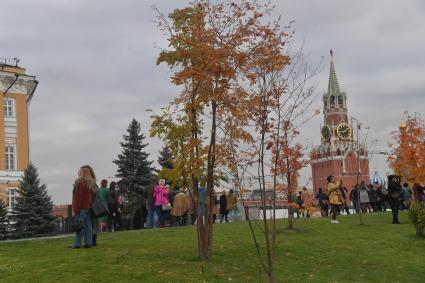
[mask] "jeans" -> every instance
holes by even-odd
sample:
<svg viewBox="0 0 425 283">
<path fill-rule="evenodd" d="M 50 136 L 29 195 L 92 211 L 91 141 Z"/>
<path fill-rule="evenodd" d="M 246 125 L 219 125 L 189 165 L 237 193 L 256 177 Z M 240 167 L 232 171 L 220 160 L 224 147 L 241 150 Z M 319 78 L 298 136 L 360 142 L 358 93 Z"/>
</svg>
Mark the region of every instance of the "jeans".
<svg viewBox="0 0 425 283">
<path fill-rule="evenodd" d="M 158 215 L 158 223 L 160 227 L 164 226 L 165 218 L 165 214 L 162 210 L 162 205 L 158 205 L 160 206 L 155 206 L 155 210 L 157 215 Z"/>
<path fill-rule="evenodd" d="M 227 223 L 228 221 L 228 210 L 227 210 L 226 211 L 225 210 L 223 214 L 222 212 L 220 215 L 220 221 L 221 223 L 224 219 Z"/>
<path fill-rule="evenodd" d="M 155 206 L 150 206 L 148 209 L 146 224 L 147 228 L 153 228 L 157 226 L 157 223 L 155 223 Z"/>
<path fill-rule="evenodd" d="M 229 218 L 232 218 L 234 222 L 235 221 L 238 219 L 239 215 L 239 213 L 237 209 L 231 209 L 233 210 L 229 210 Z"/>
<path fill-rule="evenodd" d="M 80 247 L 82 242 L 83 236 L 84 238 L 84 242 L 86 246 L 91 246 L 92 244 L 92 222 L 90 214 L 88 209 L 80 209 L 76 216 L 79 219 L 81 219 L 84 225 L 84 228 L 76 233 L 76 235 L 74 245 L 76 247 Z"/>
</svg>

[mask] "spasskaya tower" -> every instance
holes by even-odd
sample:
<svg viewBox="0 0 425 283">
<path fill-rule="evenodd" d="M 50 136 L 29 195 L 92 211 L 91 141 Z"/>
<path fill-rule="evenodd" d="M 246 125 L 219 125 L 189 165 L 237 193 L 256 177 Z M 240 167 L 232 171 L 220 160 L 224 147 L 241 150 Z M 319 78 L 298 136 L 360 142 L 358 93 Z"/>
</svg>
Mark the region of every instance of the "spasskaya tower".
<svg viewBox="0 0 425 283">
<path fill-rule="evenodd" d="M 323 106 L 324 123 L 321 127 L 320 131 L 321 137 L 321 144 L 311 151 L 311 162 L 313 186 L 315 193 L 321 188 L 327 188 L 327 183 L 326 178 L 330 175 L 334 176 L 336 180 L 343 179 L 343 185 L 350 191 L 355 184 L 363 180 L 367 183 L 369 182 L 369 164 L 367 148 L 359 143 L 353 137 L 353 127 L 348 118 L 347 101 L 347 96 L 346 92 L 341 91 L 338 82 L 334 64 L 333 53 L 331 49 L 330 54 L 330 72 L 327 92 L 323 96 L 322 100 Z"/>
</svg>

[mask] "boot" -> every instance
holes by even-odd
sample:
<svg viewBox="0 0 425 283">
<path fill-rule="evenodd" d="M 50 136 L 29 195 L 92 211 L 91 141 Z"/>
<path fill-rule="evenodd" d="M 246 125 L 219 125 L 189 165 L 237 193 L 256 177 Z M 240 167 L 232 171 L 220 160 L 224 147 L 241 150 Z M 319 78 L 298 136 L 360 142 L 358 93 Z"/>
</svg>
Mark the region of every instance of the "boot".
<svg viewBox="0 0 425 283">
<path fill-rule="evenodd" d="M 392 224 L 400 224 L 399 220 L 398 219 L 398 214 L 394 213 L 393 214 L 393 219 Z"/>
<path fill-rule="evenodd" d="M 92 246 L 97 246 L 97 234 L 93 234 L 92 237 Z"/>
</svg>

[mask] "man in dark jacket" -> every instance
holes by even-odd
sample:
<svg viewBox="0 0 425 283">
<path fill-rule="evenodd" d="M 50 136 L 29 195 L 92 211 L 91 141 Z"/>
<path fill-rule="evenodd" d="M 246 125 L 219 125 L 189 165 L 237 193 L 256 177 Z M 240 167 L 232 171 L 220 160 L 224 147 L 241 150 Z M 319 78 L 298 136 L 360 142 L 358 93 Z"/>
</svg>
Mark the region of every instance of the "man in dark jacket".
<svg viewBox="0 0 425 283">
<path fill-rule="evenodd" d="M 368 193 L 370 205 L 372 208 L 373 212 L 376 212 L 378 210 L 377 207 L 377 193 L 373 185 L 369 185 L 369 188 Z"/>
<path fill-rule="evenodd" d="M 117 231 L 122 229 L 122 222 L 120 208 L 119 210 L 120 206 L 118 199 L 119 199 L 119 195 L 116 189 L 117 184 L 115 183 L 117 182 L 111 182 L 110 185 L 109 190 L 106 196 L 106 200 L 108 207 L 109 213 L 107 219 L 108 232 L 109 231 Z"/>
<path fill-rule="evenodd" d="M 357 183 L 353 188 L 350 193 L 349 198 L 353 204 L 355 209 L 356 213 L 359 213 L 360 209 L 359 195 L 359 191 Z"/>
<path fill-rule="evenodd" d="M 321 208 L 322 216 L 328 216 L 329 206 L 329 201 L 327 195 L 323 192 L 323 188 L 319 188 L 319 191 L 316 195 L 316 199 L 317 199 L 319 203 L 319 207 Z"/>
<path fill-rule="evenodd" d="M 227 201 L 226 193 L 227 192 L 223 191 L 219 199 L 220 209 L 220 224 L 225 219 L 226 222 L 228 222 L 228 218 Z"/>
<path fill-rule="evenodd" d="M 340 187 L 339 189 L 341 193 L 342 200 L 341 211 L 342 213 L 342 210 L 345 210 L 347 215 L 350 215 L 350 212 L 347 203 L 347 195 L 348 191 L 346 187 Z"/>
<path fill-rule="evenodd" d="M 392 211 L 393 221 L 392 219 L 392 224 L 400 224 L 399 220 L 398 219 L 398 212 L 401 201 L 402 193 L 402 188 L 400 183 L 401 179 L 400 176 L 396 175 L 389 175 L 388 178 L 388 201 L 390 205 Z"/>
<path fill-rule="evenodd" d="M 380 211 L 386 211 L 386 202 L 385 204 L 386 198 L 386 190 L 384 190 L 382 186 L 377 182 L 376 181 L 373 185 L 376 193 L 377 199 L 377 210 Z"/>
</svg>

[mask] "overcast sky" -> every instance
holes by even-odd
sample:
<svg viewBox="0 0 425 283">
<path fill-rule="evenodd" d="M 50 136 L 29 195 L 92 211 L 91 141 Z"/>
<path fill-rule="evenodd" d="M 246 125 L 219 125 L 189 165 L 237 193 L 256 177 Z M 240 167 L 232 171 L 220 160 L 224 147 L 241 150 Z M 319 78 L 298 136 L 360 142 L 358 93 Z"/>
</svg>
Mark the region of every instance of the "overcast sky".
<svg viewBox="0 0 425 283">
<path fill-rule="evenodd" d="M 141 122 L 143 131 L 148 135 L 150 120 L 146 108 L 158 109 L 172 99 L 177 90 L 169 83 L 170 71 L 164 66 L 155 66 L 155 60 L 159 52 L 157 46 L 166 46 L 165 38 L 152 22 L 155 14 L 151 7 L 154 3 L 164 13 L 185 5 L 187 1 L 97 0 L 42 0 L 33 1 L 0 0 L 0 57 L 18 57 L 29 74 L 36 75 L 40 83 L 30 106 L 31 159 L 39 169 L 41 180 L 47 185 L 55 203 L 70 203 L 72 183 L 81 164 L 92 164 L 99 179 L 114 176 L 116 168 L 112 162 L 121 150 L 119 143 L 133 117 Z M 315 108 L 321 107 L 320 97 L 327 88 L 329 71 L 328 56 L 330 47 L 334 50 L 336 70 L 341 88 L 347 92 L 349 115 L 360 119 L 364 125 L 369 126 L 369 141 L 378 140 L 377 150 L 386 149 L 390 132 L 396 129 L 405 110 L 425 114 L 425 0 L 344 1 L 340 0 L 276 1 L 278 13 L 282 15 L 284 23 L 295 19 L 296 39 L 298 43 L 304 42 L 304 49 L 312 65 L 324 58 L 324 70 L 316 77 L 318 97 Z M 320 143 L 319 128 L 323 118 L 318 116 L 301 129 L 304 143 Z M 382 175 L 388 172 L 384 156 L 372 155 L 371 172 L 376 167 Z M 155 160 L 162 143 L 148 137 L 150 157 Z M 310 168 L 303 173 L 301 184 L 306 183 L 310 175 Z"/>
</svg>

